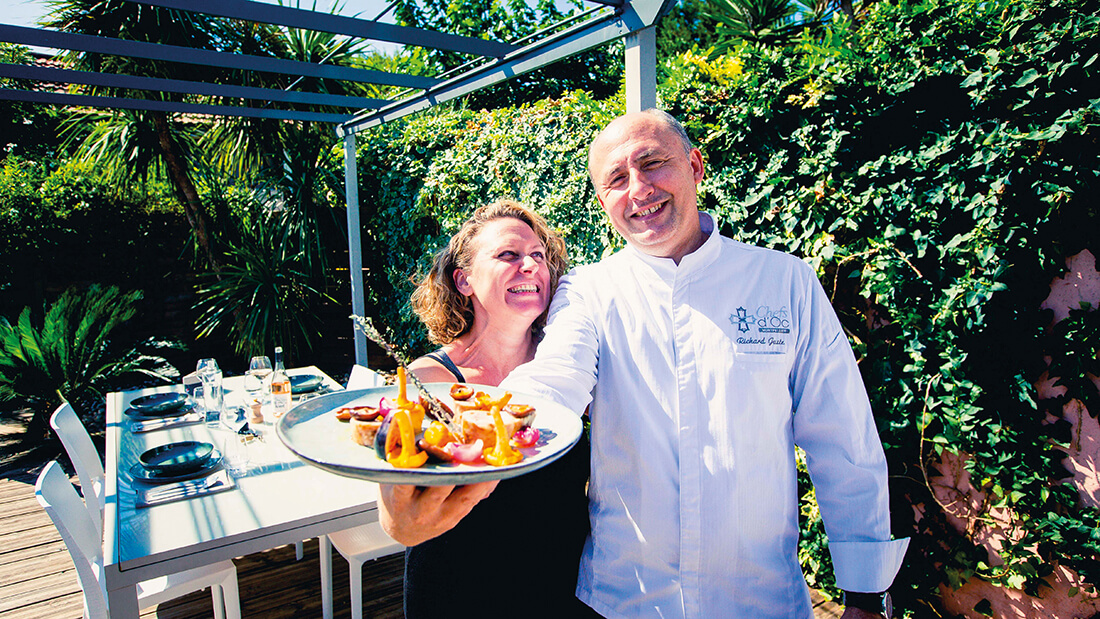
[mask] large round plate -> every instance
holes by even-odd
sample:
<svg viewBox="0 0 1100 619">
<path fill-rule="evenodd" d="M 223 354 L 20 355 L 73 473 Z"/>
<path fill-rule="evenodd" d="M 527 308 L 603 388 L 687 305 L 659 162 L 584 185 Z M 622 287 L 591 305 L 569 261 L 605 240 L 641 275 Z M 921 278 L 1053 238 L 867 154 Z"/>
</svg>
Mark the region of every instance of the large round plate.
<svg viewBox="0 0 1100 619">
<path fill-rule="evenodd" d="M 141 414 L 148 416 L 162 415 L 166 415 L 174 411 L 182 406 L 187 402 L 187 398 L 186 394 L 178 392 L 166 392 L 153 394 L 136 398 L 130 402 L 130 407 L 141 412 Z"/>
<path fill-rule="evenodd" d="M 277 435 L 289 449 L 305 462 L 336 474 L 383 483 L 418 485 L 460 485 L 515 477 L 541 468 L 563 455 L 579 440 L 583 425 L 579 416 L 553 401 L 517 393 L 513 395 L 511 402 L 533 405 L 537 410 L 533 425 L 540 431 L 540 439 L 534 447 L 521 449 L 525 456 L 524 460 L 516 464 L 505 466 L 430 463 L 416 469 L 399 469 L 377 457 L 373 448 L 361 446 L 352 439 L 350 423 L 336 420 L 334 410 L 346 406 L 377 405 L 382 397 L 396 398 L 397 386 L 386 386 L 367 389 L 342 391 L 319 396 L 295 406 L 276 422 Z M 448 394 L 452 383 L 428 383 L 428 390 L 447 405 L 454 405 Z M 469 384 L 476 390 L 483 391 L 495 398 L 504 393 L 500 388 Z M 409 385 L 410 396 L 416 391 Z"/>
</svg>

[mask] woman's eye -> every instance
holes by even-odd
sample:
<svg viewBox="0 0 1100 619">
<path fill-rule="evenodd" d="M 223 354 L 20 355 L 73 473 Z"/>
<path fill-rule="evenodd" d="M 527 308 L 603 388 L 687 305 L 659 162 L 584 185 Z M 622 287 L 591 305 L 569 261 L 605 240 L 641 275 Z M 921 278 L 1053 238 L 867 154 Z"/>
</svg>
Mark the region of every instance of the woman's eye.
<svg viewBox="0 0 1100 619">
<path fill-rule="evenodd" d="M 545 260 L 545 256 L 544 256 L 543 252 L 536 251 L 531 253 L 532 258 L 540 262 Z"/>
<path fill-rule="evenodd" d="M 519 256 L 516 252 L 510 250 L 506 250 L 498 254 L 498 258 L 501 258 L 507 260 L 513 260 Z"/>
</svg>

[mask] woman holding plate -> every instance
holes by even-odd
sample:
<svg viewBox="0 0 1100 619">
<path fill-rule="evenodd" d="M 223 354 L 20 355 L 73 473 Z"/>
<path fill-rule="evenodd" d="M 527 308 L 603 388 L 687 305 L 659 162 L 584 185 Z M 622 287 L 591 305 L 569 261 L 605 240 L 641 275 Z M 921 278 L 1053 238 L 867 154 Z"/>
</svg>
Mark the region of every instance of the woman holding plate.
<svg viewBox="0 0 1100 619">
<path fill-rule="evenodd" d="M 437 619 L 467 605 L 480 616 L 583 617 L 592 612 L 574 596 L 578 563 L 588 528 L 586 485 L 588 474 L 588 442 L 583 433 L 580 442 L 563 457 L 540 470 L 512 479 L 459 486 L 381 485 L 380 522 L 390 536 L 406 546 L 404 606 L 407 619 Z M 424 382 L 460 382 L 495 386 L 517 366 L 533 358 L 553 291 L 567 266 L 565 243 L 539 215 L 515 202 L 503 200 L 478 208 L 434 259 L 433 265 L 412 296 L 413 308 L 440 349 L 411 363 L 408 369 Z"/>
</svg>

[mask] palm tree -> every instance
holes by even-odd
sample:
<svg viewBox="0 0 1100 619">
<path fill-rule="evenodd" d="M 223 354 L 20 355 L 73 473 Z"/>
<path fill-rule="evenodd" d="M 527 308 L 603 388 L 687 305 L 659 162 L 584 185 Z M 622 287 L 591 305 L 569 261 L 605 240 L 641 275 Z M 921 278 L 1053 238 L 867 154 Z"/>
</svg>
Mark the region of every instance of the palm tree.
<svg viewBox="0 0 1100 619">
<path fill-rule="evenodd" d="M 711 0 L 712 9 L 704 15 L 719 22 L 716 31 L 723 41 L 715 47 L 715 53 L 724 53 L 741 40 L 763 45 L 783 45 L 792 41 L 802 29 L 809 27 L 819 27 L 825 24 L 834 12 L 839 9 L 851 17 L 852 11 L 852 0 L 809 0 L 805 2 L 798 0 Z"/>
<path fill-rule="evenodd" d="M 341 183 L 329 158 L 337 139 L 331 126 L 315 122 L 231 117 L 217 118 L 201 139 L 201 148 L 220 171 L 253 188 L 253 207 L 234 223 L 238 226 L 226 254 L 227 265 L 218 279 L 200 288 L 200 335 L 207 336 L 223 331 L 239 351 L 260 351 L 295 341 L 300 349 L 312 348 L 320 325 L 308 310 L 330 300 L 321 290 L 331 272 L 326 261 L 327 239 L 344 239 L 343 221 L 322 195 Z M 341 35 L 237 22 L 223 40 L 233 51 L 320 64 L 353 66 L 361 64 L 359 45 Z M 243 74 L 235 78 L 248 85 L 276 89 L 296 89 L 327 94 L 367 96 L 369 88 L 361 84 L 314 78 Z M 315 111 L 349 111 L 307 105 L 299 109 Z M 246 317 L 235 312 L 243 304 L 251 308 Z"/>
<path fill-rule="evenodd" d="M 142 177 L 155 170 L 167 174 L 195 236 L 196 243 L 212 269 L 216 271 L 222 267 L 211 234 L 210 218 L 204 207 L 193 178 L 194 158 L 187 129 L 180 130 L 168 113 L 156 111 L 127 111 L 98 115 L 98 128 L 82 143 L 78 154 L 113 168 L 117 179 Z M 51 0 L 51 16 L 44 21 L 45 26 L 68 32 L 150 42 L 212 49 L 222 36 L 223 21 L 200 14 L 146 6 L 121 0 Z M 212 70 L 207 67 L 81 52 L 66 52 L 65 57 L 69 65 L 78 69 L 180 79 L 210 78 Z M 143 91 L 122 91 L 98 87 L 91 90 L 92 94 L 178 100 L 183 96 L 170 93 Z"/>
<path fill-rule="evenodd" d="M 222 172 L 252 184 L 261 200 L 276 203 L 284 232 L 293 238 L 292 245 L 305 252 L 305 269 L 312 275 L 324 277 L 327 271 L 324 258 L 323 229 L 340 226 L 334 212 L 319 197 L 325 186 L 335 186 L 340 182 L 331 166 L 326 165 L 325 156 L 336 143 L 335 133 L 330 125 L 309 121 L 289 122 L 271 119 L 223 117 L 216 119 L 202 138 L 200 146 Z M 237 23 L 232 33 L 234 50 L 311 63 L 351 67 L 360 64 L 360 46 L 346 37 L 328 33 Z M 367 86 L 322 78 L 246 74 L 239 77 L 250 85 L 276 89 L 294 89 L 327 94 L 366 96 Z M 305 110 L 348 112 L 344 109 L 301 106 Z"/>
</svg>

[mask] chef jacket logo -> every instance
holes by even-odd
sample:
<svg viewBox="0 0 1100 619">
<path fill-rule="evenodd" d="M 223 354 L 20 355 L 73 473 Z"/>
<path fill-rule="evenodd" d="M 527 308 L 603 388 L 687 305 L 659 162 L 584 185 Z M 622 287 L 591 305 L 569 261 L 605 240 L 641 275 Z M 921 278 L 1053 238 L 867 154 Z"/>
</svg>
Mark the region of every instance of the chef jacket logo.
<svg viewBox="0 0 1100 619">
<path fill-rule="evenodd" d="M 780 333 L 785 334 L 790 333 L 790 317 L 786 306 L 775 309 L 765 305 L 761 305 L 751 315 L 745 307 L 738 307 L 735 314 L 730 314 L 730 320 L 740 333 L 747 333 L 754 328 L 760 333 Z"/>
<path fill-rule="evenodd" d="M 786 355 L 791 324 L 790 315 L 786 306 L 775 308 L 763 304 L 752 312 L 744 307 L 738 307 L 735 314 L 729 315 L 729 320 L 739 334 L 733 339 L 737 353 L 753 355 Z"/>
</svg>

